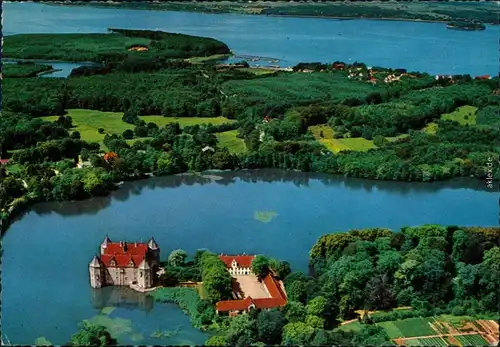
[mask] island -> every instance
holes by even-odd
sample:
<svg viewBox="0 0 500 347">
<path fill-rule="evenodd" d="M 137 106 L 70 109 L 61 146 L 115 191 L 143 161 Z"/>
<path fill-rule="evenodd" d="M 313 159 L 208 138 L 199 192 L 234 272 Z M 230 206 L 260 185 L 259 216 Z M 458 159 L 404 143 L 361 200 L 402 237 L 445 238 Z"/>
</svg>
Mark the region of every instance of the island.
<svg viewBox="0 0 500 347">
<path fill-rule="evenodd" d="M 162 271 L 157 287 L 147 293 L 159 302 L 172 302 L 177 304 L 189 315 L 194 326 L 211 332 L 211 336 L 206 342 L 206 346 L 325 345 L 357 346 L 362 345 L 427 345 L 484 346 L 498 343 L 499 316 L 497 290 L 500 278 L 500 227 L 422 225 L 394 230 L 383 228 L 355 229 L 327 234 L 320 237 L 309 252 L 310 262 L 310 273 L 293 271 L 287 262 L 263 255 L 237 255 L 215 254 L 207 250 L 200 250 L 190 257 L 183 249 L 176 249 L 159 265 Z M 88 345 L 85 341 L 101 336 L 112 345 L 116 343 L 103 328 L 86 325 L 70 339 L 73 345 Z M 113 243 L 107 238 L 100 244 L 105 254 L 116 253 L 114 257 L 121 257 L 126 243 Z M 132 260 L 136 250 L 150 248 L 151 239 L 148 244 L 136 246 L 130 242 L 129 256 Z M 126 272 L 134 268 L 119 260 Z"/>
<path fill-rule="evenodd" d="M 476 22 L 452 21 L 454 22 L 448 22 L 447 27 L 449 29 L 457 30 L 472 31 L 481 31 L 486 29 L 486 27 L 484 24 Z"/>
<path fill-rule="evenodd" d="M 218 40 L 158 31 L 112 29 L 106 34 L 23 34 L 4 37 L 5 58 L 77 61 L 90 61 L 99 65 L 75 68 L 68 78 L 49 78 L 4 76 L 3 105 L 0 142 L 0 165 L 0 212 L 4 231 L 15 217 L 31 204 L 42 201 L 62 201 L 107 195 L 125 181 L 153 176 L 198 172 L 210 169 L 223 170 L 270 168 L 319 172 L 371 179 L 427 182 L 458 177 L 476 177 L 492 187 L 500 177 L 500 169 L 487 166 L 500 152 L 498 77 L 461 75 L 449 76 L 434 76 L 424 73 L 366 65 L 360 62 L 305 62 L 289 68 L 256 68 L 244 63 L 229 64 L 219 62 L 231 54 L 229 47 Z"/>
</svg>

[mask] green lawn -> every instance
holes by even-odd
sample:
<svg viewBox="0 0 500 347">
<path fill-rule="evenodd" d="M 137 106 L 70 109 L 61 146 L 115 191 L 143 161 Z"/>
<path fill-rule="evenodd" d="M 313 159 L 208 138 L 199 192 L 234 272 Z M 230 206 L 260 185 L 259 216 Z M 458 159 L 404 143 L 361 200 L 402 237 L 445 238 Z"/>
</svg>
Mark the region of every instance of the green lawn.
<svg viewBox="0 0 500 347">
<path fill-rule="evenodd" d="M 376 324 L 381 327 L 385 330 L 391 340 L 392 339 L 404 337 L 404 335 L 395 324 L 395 321 L 390 321 L 386 322 L 381 322 Z"/>
<path fill-rule="evenodd" d="M 106 112 L 83 109 L 69 109 L 67 115 L 72 117 L 74 128 L 71 130 L 80 132 L 81 138 L 86 141 L 100 143 L 104 149 L 103 141 L 106 134 L 116 134 L 121 136 L 124 131 L 128 129 L 134 129 L 133 125 L 123 122 L 122 120 L 123 112 Z M 161 127 L 174 122 L 178 122 L 182 127 L 190 125 L 211 123 L 216 125 L 235 121 L 222 117 L 214 117 L 210 118 L 192 117 L 180 118 L 156 116 L 141 116 L 140 118 L 147 122 L 152 122 Z M 59 116 L 43 117 L 44 120 L 51 121 L 57 120 Z M 126 141 L 130 144 L 138 140 L 143 140 L 147 138 L 136 138 Z M 99 128 L 103 128 L 105 133 L 101 135 L 98 131 Z"/>
<path fill-rule="evenodd" d="M 476 124 L 476 113 L 478 109 L 477 107 L 467 105 L 458 108 L 454 111 L 450 113 L 441 115 L 441 118 L 445 120 L 451 120 L 456 121 L 462 125 L 472 125 Z"/>
<path fill-rule="evenodd" d="M 408 319 L 377 323 L 377 324 L 385 329 L 389 337 L 392 339 L 400 337 L 413 337 L 431 335 L 435 335 L 436 333 L 430 326 L 426 319 L 420 318 L 410 318 Z"/>
<path fill-rule="evenodd" d="M 405 337 L 423 336 L 430 335 L 436 335 L 435 331 L 431 327 L 427 320 L 422 318 L 409 318 L 411 319 L 399 320 L 394 322 L 398 328 Z"/>
<path fill-rule="evenodd" d="M 147 115 L 138 117 L 146 122 L 152 122 L 162 127 L 168 124 L 177 122 L 181 127 L 188 126 L 207 124 L 219 125 L 226 123 L 232 123 L 236 121 L 223 117 L 166 117 L 154 115 Z"/>
<path fill-rule="evenodd" d="M 123 113 L 119 112 L 105 112 L 83 109 L 69 109 L 67 115 L 72 117 L 74 127 L 72 130 L 80 132 L 81 138 L 83 140 L 91 142 L 97 142 L 104 146 L 103 141 L 106 133 L 109 134 L 116 134 L 121 136 L 124 131 L 128 129 L 134 129 L 133 125 L 124 122 L 121 120 Z M 42 119 L 49 121 L 54 121 L 58 119 L 58 116 L 49 116 Z M 104 128 L 105 133 L 101 135 L 98 131 L 99 128 Z"/>
<path fill-rule="evenodd" d="M 338 139 L 334 138 L 334 130 L 329 126 L 325 124 L 321 125 L 310 126 L 308 129 L 312 134 L 316 140 L 323 144 L 326 148 L 335 153 L 346 150 L 359 151 L 366 151 L 372 148 L 376 148 L 372 140 L 368 140 L 363 138 L 340 138 Z"/>
<path fill-rule="evenodd" d="M 476 125 L 476 117 L 478 108 L 473 106 L 466 105 L 456 109 L 456 110 L 450 113 L 444 114 L 441 115 L 441 119 L 446 120 L 452 120 L 457 122 L 463 125 Z M 429 134 L 436 134 L 438 126 L 438 124 L 434 122 L 430 122 L 421 130 Z"/>
<path fill-rule="evenodd" d="M 236 136 L 238 132 L 237 130 L 233 130 L 215 134 L 218 140 L 219 147 L 223 147 L 228 148 L 229 152 L 237 154 L 246 152 L 246 146 L 244 140 L 239 138 Z"/>
<path fill-rule="evenodd" d="M 188 58 L 185 60 L 193 64 L 199 64 L 216 61 L 226 58 L 230 56 L 229 54 L 215 54 L 217 55 L 213 55 L 205 57 L 196 57 Z"/>
<path fill-rule="evenodd" d="M 354 321 L 354 322 L 347 324 L 339 326 L 338 329 L 344 331 L 352 331 L 356 332 L 361 330 L 362 328 L 362 326 L 360 322 L 358 321 Z"/>
</svg>

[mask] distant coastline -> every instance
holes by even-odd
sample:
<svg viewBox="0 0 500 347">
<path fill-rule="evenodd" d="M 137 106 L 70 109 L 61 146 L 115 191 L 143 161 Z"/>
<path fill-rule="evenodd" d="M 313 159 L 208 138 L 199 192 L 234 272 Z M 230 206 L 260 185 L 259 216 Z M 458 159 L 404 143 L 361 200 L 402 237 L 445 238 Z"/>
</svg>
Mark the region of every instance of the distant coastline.
<svg viewBox="0 0 500 347">
<path fill-rule="evenodd" d="M 182 3 L 168 3 L 161 1 L 157 1 L 145 3 L 110 1 L 39 1 L 43 4 L 50 5 L 88 7 L 111 8 L 122 8 L 142 10 L 157 11 L 195 12 L 213 14 L 232 14 L 251 15 L 275 17 L 310 18 L 344 20 L 366 19 L 369 20 L 394 21 L 434 23 L 449 23 L 452 18 L 434 19 L 414 18 L 392 17 L 376 17 L 369 14 L 362 14 L 358 16 L 340 16 L 316 14 L 318 15 L 294 13 L 267 13 L 263 11 L 231 11 L 232 7 L 228 6 L 216 8 L 211 8 L 204 5 L 197 7 Z M 485 30 L 483 29 L 463 29 L 457 28 L 457 30 Z M 487 24 L 498 25 L 498 23 L 489 23 Z M 11 1 L 5 1 L 5 3 L 14 3 Z M 449 29 L 456 29 L 454 27 Z"/>
</svg>

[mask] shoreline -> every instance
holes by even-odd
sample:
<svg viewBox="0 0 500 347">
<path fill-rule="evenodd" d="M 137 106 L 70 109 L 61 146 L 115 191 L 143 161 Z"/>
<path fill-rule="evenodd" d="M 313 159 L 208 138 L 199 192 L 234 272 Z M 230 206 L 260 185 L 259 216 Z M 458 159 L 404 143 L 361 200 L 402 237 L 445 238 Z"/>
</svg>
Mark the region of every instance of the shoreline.
<svg viewBox="0 0 500 347">
<path fill-rule="evenodd" d="M 443 20 L 438 20 L 411 18 L 370 17 L 362 16 L 353 17 L 351 16 L 334 16 L 312 15 L 290 14 L 274 14 L 258 13 L 238 12 L 226 11 L 222 10 L 217 12 L 211 12 L 203 9 L 199 10 L 195 8 L 190 10 L 182 9 L 178 9 L 146 8 L 127 6 L 122 6 L 122 3 L 113 1 L 109 2 L 100 1 L 78 2 L 74 2 L 68 3 L 64 1 L 55 1 L 51 2 L 45 1 L 38 2 L 45 5 L 62 6 L 87 7 L 101 8 L 141 10 L 152 11 L 188 12 L 211 14 L 232 14 L 250 16 L 284 17 L 299 18 L 327 19 L 342 20 L 369 20 L 392 21 L 430 23 L 448 23 L 451 19 Z M 151 5 L 162 5 L 162 2 L 150 2 Z M 490 25 L 500 25 L 500 24 L 486 23 Z M 5 3 L 11 3 L 13 2 L 5 1 Z M 34 1 L 26 1 L 30 3 Z"/>
</svg>

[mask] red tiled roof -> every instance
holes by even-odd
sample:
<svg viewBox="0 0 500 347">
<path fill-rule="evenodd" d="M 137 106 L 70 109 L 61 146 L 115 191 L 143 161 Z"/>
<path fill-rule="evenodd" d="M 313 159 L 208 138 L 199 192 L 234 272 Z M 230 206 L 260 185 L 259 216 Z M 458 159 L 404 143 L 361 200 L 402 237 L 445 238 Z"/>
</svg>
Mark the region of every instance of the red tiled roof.
<svg viewBox="0 0 500 347">
<path fill-rule="evenodd" d="M 148 250 L 148 245 L 144 243 L 126 243 L 126 251 L 124 251 L 124 249 L 120 244 L 119 242 L 115 242 L 113 243 L 108 243 L 106 248 L 104 248 L 104 254 L 123 254 L 140 255 L 144 255 Z"/>
<path fill-rule="evenodd" d="M 242 255 L 234 256 L 224 255 L 220 255 L 219 258 L 225 263 L 227 268 L 231 268 L 232 266 L 231 264 L 233 260 L 237 260 L 236 261 L 240 267 L 245 267 L 249 268 L 252 266 L 252 262 L 255 256 L 253 255 Z"/>
<path fill-rule="evenodd" d="M 101 260 L 104 264 L 105 266 L 109 267 L 113 267 L 124 268 L 129 267 L 129 263 L 132 259 L 133 263 L 133 267 L 137 268 L 144 259 L 144 256 L 139 255 L 121 254 L 119 255 L 101 255 Z M 116 264 L 115 266 L 110 265 L 112 260 L 113 259 L 114 259 Z"/>
<path fill-rule="evenodd" d="M 280 306 L 284 306 L 287 302 L 287 295 L 283 290 L 279 282 L 269 273 L 263 280 L 263 281 L 269 292 L 271 296 L 270 298 L 263 298 L 253 299 L 250 297 L 240 300 L 231 300 L 221 301 L 216 303 L 216 309 L 221 312 L 224 312 L 238 310 L 238 311 L 247 310 L 252 303 L 259 309 L 268 309 Z"/>
<path fill-rule="evenodd" d="M 251 304 L 254 303 L 255 300 L 250 297 L 245 298 L 247 299 L 236 300 L 232 300 L 220 301 L 216 303 L 216 309 L 219 311 L 223 312 L 237 310 L 239 311 L 248 309 Z"/>
<path fill-rule="evenodd" d="M 0 159 L 0 164 L 7 164 L 9 161 L 9 159 Z"/>
<path fill-rule="evenodd" d="M 145 258 L 148 251 L 148 245 L 143 243 L 134 243 L 130 244 L 126 243 L 126 247 L 121 245 L 120 243 L 111 243 L 110 241 L 104 249 L 104 253 L 100 257 L 105 266 L 110 266 L 111 261 L 114 257 L 116 263 L 115 267 L 121 268 L 124 267 L 129 267 L 129 262 L 132 260 L 134 264 L 134 267 L 138 267 Z"/>
</svg>

